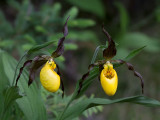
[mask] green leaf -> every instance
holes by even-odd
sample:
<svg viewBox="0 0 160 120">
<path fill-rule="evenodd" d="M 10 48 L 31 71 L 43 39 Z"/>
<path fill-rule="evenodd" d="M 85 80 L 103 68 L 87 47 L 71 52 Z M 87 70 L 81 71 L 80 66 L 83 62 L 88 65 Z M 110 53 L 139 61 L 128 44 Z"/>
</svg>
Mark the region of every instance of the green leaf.
<svg viewBox="0 0 160 120">
<path fill-rule="evenodd" d="M 4 96 L 4 110 L 5 112 L 8 108 L 9 110 L 9 108 L 15 100 L 22 97 L 19 93 L 19 91 L 18 87 L 13 86 L 8 88 L 7 88 L 4 94 L 5 98 Z"/>
<path fill-rule="evenodd" d="M 146 106 L 155 107 L 160 107 L 160 102 L 154 99 L 149 98 L 144 96 L 133 96 L 131 97 L 123 98 L 112 100 L 108 99 L 96 98 L 87 99 L 80 101 L 80 102 L 73 105 L 67 109 L 63 116 L 61 120 L 70 120 L 82 114 L 83 111 L 88 109 L 89 108 L 100 105 L 107 105 L 117 103 L 129 103 L 138 104 Z"/>
<path fill-rule="evenodd" d="M 29 87 L 28 88 L 28 83 L 27 83 L 29 78 L 28 73 L 26 70 L 24 70 L 22 75 L 21 76 L 18 84 L 20 91 L 26 95 L 21 98 L 22 99 L 17 99 L 16 102 L 21 110 L 22 110 L 25 117 L 25 119 L 30 120 L 45 120 L 47 119 L 46 112 L 45 108 L 40 95 L 40 90 L 35 82 Z M 17 62 L 14 58 L 10 56 L 5 52 L 2 56 L 3 67 L 5 74 L 6 75 L 8 79 L 7 80 L 9 81 L 9 85 L 11 85 L 13 81 L 14 74 L 17 63 Z"/>
<path fill-rule="evenodd" d="M 117 2 L 114 3 L 115 5 L 118 9 L 120 16 L 120 24 L 122 33 L 125 33 L 128 27 L 129 21 L 129 17 L 127 11 L 123 5 L 121 4 L 123 3 Z"/>
<path fill-rule="evenodd" d="M 94 21 L 90 19 L 78 19 L 74 20 L 70 20 L 68 23 L 68 26 L 72 27 L 76 27 L 83 28 L 90 27 L 95 25 L 95 21 Z"/>
<path fill-rule="evenodd" d="M 71 102 L 75 99 L 79 98 L 86 90 L 92 82 L 93 82 L 94 78 L 98 76 L 99 70 L 96 66 L 94 69 L 93 67 L 93 69 L 90 73 L 88 77 L 87 77 L 83 83 L 83 85 L 79 94 L 78 93 L 79 88 L 79 84 L 81 80 L 81 79 L 77 82 L 76 87 L 72 96 L 72 97 L 68 103 L 64 110 L 60 115 L 59 113 L 58 120 L 62 120 L 61 119 L 66 110 L 69 106 Z"/>
<path fill-rule="evenodd" d="M 130 53 L 125 59 L 127 61 L 128 61 L 134 57 L 142 51 L 146 46 L 144 46 L 140 48 L 132 51 Z"/>
<path fill-rule="evenodd" d="M 66 1 L 74 5 L 79 7 L 79 8 L 83 10 L 94 14 L 95 15 L 96 15 L 101 18 L 104 18 L 105 14 L 105 9 L 104 5 L 103 5 L 101 0 L 68 0 Z"/>
<path fill-rule="evenodd" d="M 14 86 L 10 87 L 9 87 L 4 90 L 3 89 L 3 94 L 0 93 L 2 98 L 0 100 L 1 104 L 0 117 L 2 120 L 7 120 L 11 119 L 12 111 L 11 111 L 13 107 L 13 105 L 17 99 L 23 97 L 19 94 L 19 90 L 18 87 L 12 87 Z"/>
<path fill-rule="evenodd" d="M 54 43 L 56 41 L 51 41 L 44 43 L 40 45 L 37 45 L 31 48 L 28 52 L 28 54 L 30 54 L 39 50 L 50 45 Z"/>
</svg>

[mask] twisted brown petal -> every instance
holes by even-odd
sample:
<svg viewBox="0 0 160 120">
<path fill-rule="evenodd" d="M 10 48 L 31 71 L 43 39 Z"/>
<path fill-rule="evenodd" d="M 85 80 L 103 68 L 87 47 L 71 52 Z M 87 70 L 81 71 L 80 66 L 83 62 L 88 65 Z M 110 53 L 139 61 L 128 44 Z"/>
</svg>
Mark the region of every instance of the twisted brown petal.
<svg viewBox="0 0 160 120">
<path fill-rule="evenodd" d="M 69 17 L 68 17 L 64 25 L 63 30 L 63 35 L 65 35 L 61 38 L 60 39 L 58 42 L 58 46 L 56 50 L 52 53 L 52 57 L 54 58 L 58 57 L 63 54 L 64 50 L 64 42 L 65 38 L 68 34 L 68 29 L 67 24 Z"/>
<path fill-rule="evenodd" d="M 126 64 L 129 70 L 133 71 L 135 76 L 139 78 L 140 78 L 141 82 L 142 94 L 144 93 L 144 81 L 142 76 L 141 75 L 141 74 L 134 70 L 134 68 L 132 64 L 127 62 L 123 60 L 113 60 L 111 61 L 116 62 L 122 64 Z"/>
<path fill-rule="evenodd" d="M 23 71 L 24 67 L 29 66 L 32 62 L 32 60 L 27 60 L 20 69 L 18 76 L 16 80 L 16 82 L 15 86 L 17 86 L 17 84 L 21 75 Z"/>
</svg>

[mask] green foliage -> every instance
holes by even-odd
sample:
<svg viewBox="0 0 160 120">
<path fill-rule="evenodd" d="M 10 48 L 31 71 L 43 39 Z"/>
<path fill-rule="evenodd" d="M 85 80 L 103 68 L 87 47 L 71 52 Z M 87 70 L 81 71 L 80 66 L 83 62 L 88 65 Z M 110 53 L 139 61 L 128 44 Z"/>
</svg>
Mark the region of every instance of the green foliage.
<svg viewBox="0 0 160 120">
<path fill-rule="evenodd" d="M 2 120 L 5 120 L 10 119 L 12 112 L 11 114 L 10 110 L 12 107 L 12 106 L 16 99 L 23 97 L 19 94 L 19 89 L 16 87 L 8 87 L 10 88 L 6 88 L 5 91 L 4 90 L 2 96 L 4 96 L 1 101 L 1 103 L 3 107 L 1 107 L 1 109 L 0 116 Z"/>
<path fill-rule="evenodd" d="M 160 106 L 160 102 L 156 100 L 152 99 L 142 96 L 134 96 L 132 97 L 124 98 L 112 100 L 107 99 L 97 98 L 86 99 L 74 105 L 73 105 L 67 109 L 61 120 L 70 120 L 78 116 L 85 110 L 92 107 L 100 105 L 107 105 L 117 103 L 124 103 L 126 102 L 131 103 L 138 104 L 146 106 L 155 107 Z"/>
<path fill-rule="evenodd" d="M 31 119 L 35 120 L 38 119 L 45 120 L 46 118 L 46 111 L 44 107 L 44 105 L 41 99 L 40 92 L 39 92 L 40 90 L 36 84 L 35 82 L 33 85 L 28 88 L 27 82 L 28 80 L 28 74 L 26 70 L 25 71 L 22 76 L 21 75 L 20 81 L 18 85 L 21 93 L 25 94 L 24 95 L 23 97 L 16 100 L 16 102 L 18 105 L 20 109 L 23 113 L 26 119 Z M 13 81 L 14 72 L 16 67 L 17 62 L 10 56 L 5 52 L 1 52 L 2 58 L 1 64 L 3 65 L 3 69 L 2 70 L 4 74 L 2 75 L 7 79 L 1 79 L 2 82 L 7 81 L 8 81 L 7 85 L 10 87 Z M 8 97 L 4 99 L 8 99 L 12 101 L 13 103 L 16 98 L 21 97 L 16 93 L 18 92 L 16 88 L 12 87 L 9 90 L 13 92 L 9 93 L 11 92 L 7 92 L 5 96 L 9 96 Z M 4 89 L 2 91 L 6 89 L 4 87 Z M 8 74 L 9 72 L 9 76 Z"/>
<path fill-rule="evenodd" d="M 69 27 L 71 35 L 77 36 L 72 39 L 74 40 L 76 39 L 77 41 L 82 40 L 78 38 L 80 31 L 82 35 L 83 33 L 83 39 L 84 41 L 88 41 L 91 39 L 85 34 L 89 33 L 92 38 L 95 38 L 92 40 L 98 41 L 97 38 L 93 32 L 89 30 L 87 30 L 88 27 L 92 27 L 95 26 L 95 21 L 87 18 L 77 18 L 79 9 L 76 7 L 71 7 L 62 18 L 60 14 L 62 10 L 61 4 L 60 3 L 56 3 L 52 5 L 45 4 L 41 7 L 39 11 L 34 11 L 34 7 L 30 1 L 26 0 L 25 0 L 21 3 L 11 0 L 7 0 L 8 4 L 14 9 L 17 10 L 17 15 L 14 22 L 14 27 L 6 20 L 2 12 L 0 12 L 0 16 L 2 25 L 0 27 L 0 31 L 2 31 L 0 34 L 0 47 L 9 51 L 11 51 L 16 48 L 19 52 L 20 55 L 31 48 L 37 44 L 41 44 L 45 42 L 56 41 L 58 41 L 59 37 L 60 35 L 61 37 L 61 33 L 55 31 L 60 31 L 59 29 L 64 23 L 64 22 L 69 14 L 70 16 Z M 72 50 L 77 50 L 78 46 L 73 48 L 73 45 L 67 45 L 70 46 Z M 77 31 L 76 32 L 75 28 L 83 28 L 83 30 Z M 85 27 L 86 31 L 83 31 Z M 70 49 L 69 46 L 67 49 Z M 14 47 L 17 46 L 19 47 Z"/>
<path fill-rule="evenodd" d="M 153 38 L 150 37 L 146 35 L 141 33 L 137 33 L 136 31 L 136 33 L 132 32 L 133 33 L 127 33 L 124 38 L 123 41 L 125 43 L 124 46 L 128 45 L 127 46 L 132 48 L 135 47 L 140 47 L 145 45 L 146 46 L 145 49 L 146 51 L 151 52 L 156 52 L 160 51 L 159 45 L 160 45 L 159 41 L 157 39 Z"/>
<path fill-rule="evenodd" d="M 127 61 L 128 61 L 134 57 L 142 51 L 146 46 L 144 46 L 142 47 L 137 49 L 130 52 L 130 54 L 124 59 Z"/>
<path fill-rule="evenodd" d="M 123 5 L 119 2 L 115 2 L 115 6 L 116 6 L 119 12 L 120 18 L 120 22 L 121 34 L 125 34 L 126 30 L 127 32 L 129 21 L 129 19 L 127 11 Z"/>
<path fill-rule="evenodd" d="M 30 54 L 39 50 L 50 45 L 54 43 L 56 41 L 50 41 L 45 43 L 44 43 L 41 45 L 37 45 L 28 50 L 27 54 Z"/>
<path fill-rule="evenodd" d="M 79 1 L 75 0 L 67 0 L 67 2 L 71 2 L 70 3 L 77 6 L 81 9 L 85 11 L 90 12 L 96 15 L 101 18 L 104 18 L 105 14 L 105 8 L 102 3 L 101 0 L 86 0 L 88 1 L 83 0 Z"/>
<path fill-rule="evenodd" d="M 87 19 L 79 19 L 75 20 L 72 20 L 68 22 L 68 25 L 72 27 L 78 27 L 83 28 L 93 26 L 95 25 L 95 22 L 93 20 Z"/>
</svg>

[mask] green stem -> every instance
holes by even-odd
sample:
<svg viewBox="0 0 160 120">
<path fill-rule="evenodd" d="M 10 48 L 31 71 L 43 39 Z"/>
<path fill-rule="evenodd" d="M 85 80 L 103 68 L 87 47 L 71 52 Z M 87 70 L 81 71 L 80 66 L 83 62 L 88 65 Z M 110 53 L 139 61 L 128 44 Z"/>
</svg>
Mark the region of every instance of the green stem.
<svg viewBox="0 0 160 120">
<path fill-rule="evenodd" d="M 73 96 L 66 106 L 62 113 L 58 119 L 59 120 L 61 120 L 65 112 L 73 100 Z"/>
<path fill-rule="evenodd" d="M 27 54 L 27 51 L 21 58 L 18 63 L 16 67 L 16 68 L 13 81 L 12 83 L 12 87 L 14 85 L 17 73 L 17 70 L 20 63 Z"/>
</svg>

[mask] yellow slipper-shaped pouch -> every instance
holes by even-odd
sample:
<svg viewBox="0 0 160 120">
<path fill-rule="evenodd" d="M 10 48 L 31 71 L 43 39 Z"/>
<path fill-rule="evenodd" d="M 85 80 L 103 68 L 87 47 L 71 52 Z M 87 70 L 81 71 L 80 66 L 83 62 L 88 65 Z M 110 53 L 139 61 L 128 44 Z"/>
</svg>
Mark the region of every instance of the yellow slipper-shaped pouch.
<svg viewBox="0 0 160 120">
<path fill-rule="evenodd" d="M 103 89 L 108 96 L 113 96 L 116 92 L 118 84 L 118 79 L 116 71 L 113 69 L 113 65 L 111 63 L 107 63 L 104 65 L 104 69 L 102 71 L 100 75 L 100 81 Z"/>
<path fill-rule="evenodd" d="M 60 77 L 54 70 L 56 67 L 56 65 L 52 59 L 48 61 L 47 61 L 43 68 L 41 69 L 40 74 L 40 80 L 43 87 L 47 90 L 51 92 L 55 92 L 59 89 L 60 85 Z"/>
</svg>

